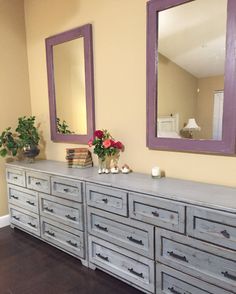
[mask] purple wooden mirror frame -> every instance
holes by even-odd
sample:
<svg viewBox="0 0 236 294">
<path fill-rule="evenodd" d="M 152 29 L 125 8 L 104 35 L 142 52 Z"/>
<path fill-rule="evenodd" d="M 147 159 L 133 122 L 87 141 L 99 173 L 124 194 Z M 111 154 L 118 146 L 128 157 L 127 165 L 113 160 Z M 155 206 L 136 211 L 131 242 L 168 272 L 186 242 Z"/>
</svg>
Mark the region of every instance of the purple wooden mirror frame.
<svg viewBox="0 0 236 294">
<path fill-rule="evenodd" d="M 86 144 L 93 135 L 95 128 L 94 94 L 93 52 L 92 39 L 92 24 L 86 24 L 86 25 L 61 33 L 50 37 L 45 40 L 46 48 L 47 66 L 48 82 L 49 104 L 50 115 L 51 137 L 52 141 L 56 142 L 60 142 L 77 143 Z M 85 67 L 85 77 L 86 99 L 87 121 L 87 135 L 71 134 L 61 134 L 57 132 L 56 117 L 57 119 L 56 108 L 56 103 L 55 86 L 54 75 L 53 52 L 53 46 L 69 41 L 76 39 L 81 37 L 85 38 L 84 39 L 84 45 Z"/>
<path fill-rule="evenodd" d="M 235 56 L 236 48 L 236 0 L 228 0 L 227 17 L 226 55 L 225 66 L 224 108 L 223 113 L 222 140 L 200 140 L 188 139 L 160 138 L 156 136 L 157 130 L 157 104 L 158 95 L 157 91 L 158 63 L 158 43 L 157 39 L 158 35 L 158 12 L 178 5 L 197 0 L 150 0 L 147 4 L 147 146 L 151 149 L 157 149 L 173 151 L 184 151 L 201 153 L 220 154 L 235 154 L 236 138 L 236 60 Z"/>
</svg>

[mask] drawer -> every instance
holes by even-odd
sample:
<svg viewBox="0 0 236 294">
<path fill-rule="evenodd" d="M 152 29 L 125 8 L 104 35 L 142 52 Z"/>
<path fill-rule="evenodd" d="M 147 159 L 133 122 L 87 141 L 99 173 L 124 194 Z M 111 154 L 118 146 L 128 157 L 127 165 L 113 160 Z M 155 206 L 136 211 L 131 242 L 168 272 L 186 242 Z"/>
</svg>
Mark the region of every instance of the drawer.
<svg viewBox="0 0 236 294">
<path fill-rule="evenodd" d="M 19 206 L 23 208 L 38 214 L 39 213 L 38 204 L 38 193 L 30 190 L 13 185 L 8 184 L 8 195 L 9 203 L 14 205 Z"/>
<path fill-rule="evenodd" d="M 75 201 L 80 202 L 82 202 L 82 182 L 76 180 L 67 179 L 59 177 L 51 177 L 51 183 L 52 191 L 52 195 L 58 196 L 64 198 Z"/>
<path fill-rule="evenodd" d="M 201 279 L 220 287 L 222 287 L 236 294 L 236 255 L 234 251 L 217 247 L 200 241 L 167 231 L 156 229 L 156 257 L 158 261 Z"/>
<path fill-rule="evenodd" d="M 68 227 L 57 223 L 53 221 L 43 217 L 41 217 L 41 226 L 42 238 L 58 247 L 63 249 L 73 254 L 82 258 L 84 257 L 84 233 L 74 229 Z"/>
<path fill-rule="evenodd" d="M 150 292 L 154 292 L 154 262 L 144 257 L 140 256 L 135 253 L 131 252 L 109 243 L 92 236 L 89 236 L 89 247 L 90 261 L 99 267 L 116 275 Z"/>
<path fill-rule="evenodd" d="M 50 177 L 49 175 L 37 172 L 31 172 L 27 171 L 26 174 L 27 187 L 33 190 L 35 190 L 41 192 L 50 194 Z"/>
<path fill-rule="evenodd" d="M 74 228 L 76 229 L 83 230 L 83 212 L 82 205 L 78 203 L 67 200 L 61 199 L 50 195 L 40 194 L 39 193 L 40 213 L 41 215 L 49 218 Z"/>
<path fill-rule="evenodd" d="M 236 215 L 232 213 L 226 213 L 209 209 L 203 208 L 191 207 L 187 207 L 187 234 L 196 238 L 203 240 L 208 241 L 215 244 L 226 247 L 236 250 Z"/>
<path fill-rule="evenodd" d="M 87 201 L 88 205 L 107 211 L 124 216 L 128 216 L 127 197 L 127 193 L 128 192 L 117 189 L 107 187 L 103 187 L 98 185 L 90 184 L 86 184 L 86 193 Z"/>
<path fill-rule="evenodd" d="M 25 173 L 26 172 L 20 169 L 8 168 L 6 170 L 6 174 L 7 182 L 13 184 L 24 187 L 26 186 Z"/>
<path fill-rule="evenodd" d="M 27 231 L 38 236 L 40 236 L 40 229 L 39 220 L 39 216 L 35 214 L 25 210 L 21 208 L 10 205 L 9 208 L 10 218 L 10 222 L 14 225 Z"/>
<path fill-rule="evenodd" d="M 93 208 L 88 207 L 88 229 L 89 233 L 95 236 L 99 237 L 112 243 L 118 245 L 135 252 L 150 258 L 154 259 L 154 228 L 153 226 L 135 221 L 112 214 Z"/>
<path fill-rule="evenodd" d="M 220 288 L 185 274 L 166 266 L 157 263 L 156 268 L 156 293 L 161 294 L 169 294 L 171 293 L 176 294 L 228 294 L 233 293 Z"/>
<path fill-rule="evenodd" d="M 182 233 L 186 232 L 185 231 L 185 206 L 181 204 L 171 201 L 154 197 L 138 194 L 133 193 L 129 193 L 129 209 L 130 217 L 133 219 L 139 220 L 153 225 Z"/>
</svg>

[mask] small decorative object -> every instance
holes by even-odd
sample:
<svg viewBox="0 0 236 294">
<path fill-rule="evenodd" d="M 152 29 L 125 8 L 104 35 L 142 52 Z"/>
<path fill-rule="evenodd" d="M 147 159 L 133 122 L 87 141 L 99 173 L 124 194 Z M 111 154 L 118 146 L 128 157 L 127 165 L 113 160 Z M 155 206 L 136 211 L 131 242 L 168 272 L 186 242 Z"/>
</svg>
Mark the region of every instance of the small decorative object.
<svg viewBox="0 0 236 294">
<path fill-rule="evenodd" d="M 98 172 L 99 174 L 106 173 L 106 174 L 110 173 L 110 169 L 111 161 L 117 159 L 119 155 L 120 151 L 124 151 L 124 146 L 120 141 L 116 141 L 107 130 L 96 130 L 94 133 L 94 137 L 90 139 L 88 143 L 89 147 L 90 147 L 94 146 L 94 150 L 93 152 L 98 156 L 99 166 Z"/>
<path fill-rule="evenodd" d="M 93 165 L 91 153 L 87 148 L 67 148 L 66 151 L 66 159 L 68 163 L 68 167 L 72 168 L 85 168 L 92 167 Z"/>
<path fill-rule="evenodd" d="M 197 125 L 196 120 L 194 118 L 190 118 L 188 121 L 187 125 L 184 126 L 183 131 L 189 131 L 189 138 L 193 139 L 193 133 L 199 131 L 201 131 L 201 127 Z"/>
<path fill-rule="evenodd" d="M 111 171 L 112 174 L 116 174 L 119 173 L 120 170 L 119 169 L 117 165 L 116 165 L 112 167 L 110 171 Z"/>
<path fill-rule="evenodd" d="M 151 173 L 153 178 L 161 178 L 161 172 L 160 168 L 156 166 L 157 167 L 153 167 Z"/>
<path fill-rule="evenodd" d="M 121 169 L 121 171 L 123 174 L 127 174 L 131 172 L 132 172 L 132 171 L 128 165 L 126 164 L 124 164 Z"/>
<path fill-rule="evenodd" d="M 33 162 L 35 158 L 40 152 L 38 145 L 40 139 L 38 129 L 35 125 L 35 116 L 25 117 L 26 116 L 18 118 L 18 125 L 15 131 L 17 133 L 12 133 L 11 126 L 4 130 L 0 136 L 0 156 L 5 157 L 8 155 L 14 157 L 21 154 L 27 158 L 29 162 Z"/>
</svg>

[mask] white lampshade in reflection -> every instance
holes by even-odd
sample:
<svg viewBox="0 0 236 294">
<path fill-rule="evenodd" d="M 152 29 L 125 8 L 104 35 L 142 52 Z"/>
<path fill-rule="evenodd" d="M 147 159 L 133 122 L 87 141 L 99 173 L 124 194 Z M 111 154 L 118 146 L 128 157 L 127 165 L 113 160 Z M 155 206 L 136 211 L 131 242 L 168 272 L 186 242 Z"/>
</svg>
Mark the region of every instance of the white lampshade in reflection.
<svg viewBox="0 0 236 294">
<path fill-rule="evenodd" d="M 186 130 L 193 131 L 199 131 L 201 130 L 200 126 L 198 126 L 194 118 L 190 118 L 188 121 L 187 125 L 183 128 Z"/>
</svg>

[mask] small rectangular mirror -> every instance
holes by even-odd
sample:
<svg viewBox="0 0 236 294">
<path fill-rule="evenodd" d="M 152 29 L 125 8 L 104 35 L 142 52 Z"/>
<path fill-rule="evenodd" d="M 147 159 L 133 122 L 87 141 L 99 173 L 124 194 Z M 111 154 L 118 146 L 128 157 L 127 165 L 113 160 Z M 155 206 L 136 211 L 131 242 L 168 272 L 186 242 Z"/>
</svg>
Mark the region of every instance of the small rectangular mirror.
<svg viewBox="0 0 236 294">
<path fill-rule="evenodd" d="M 91 25 L 89 24 L 54 36 L 46 38 L 47 65 L 48 71 L 49 99 L 51 126 L 51 137 L 54 142 L 87 143 L 93 133 L 95 128 L 94 123 L 94 106 L 93 71 L 92 40 L 92 36 Z"/>
</svg>

